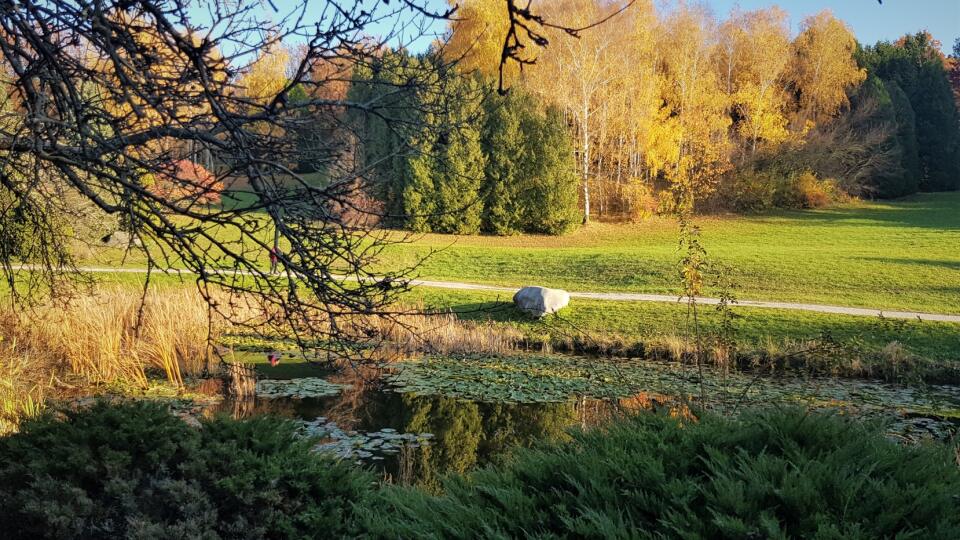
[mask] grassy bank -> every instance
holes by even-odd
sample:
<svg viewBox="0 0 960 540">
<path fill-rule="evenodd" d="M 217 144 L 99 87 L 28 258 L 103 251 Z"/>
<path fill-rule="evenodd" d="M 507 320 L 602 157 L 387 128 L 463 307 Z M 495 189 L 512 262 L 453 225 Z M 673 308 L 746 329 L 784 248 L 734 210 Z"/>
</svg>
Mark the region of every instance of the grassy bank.
<svg viewBox="0 0 960 540">
<path fill-rule="evenodd" d="M 786 357 L 799 366 L 813 367 L 842 375 L 890 376 L 896 368 L 908 378 L 929 370 L 934 379 L 945 376 L 949 381 L 960 375 L 960 324 L 908 321 L 781 310 L 734 307 L 733 339 L 745 363 L 760 366 L 777 365 Z M 412 293 L 412 298 L 426 306 L 450 307 L 460 320 L 489 322 L 503 331 L 521 335 L 535 342 L 549 342 L 556 348 L 571 348 L 578 351 L 636 355 L 664 354 L 674 357 L 679 356 L 693 345 L 694 329 L 687 318 L 687 305 L 680 303 L 612 302 L 576 299 L 557 316 L 538 321 L 525 316 L 507 303 L 511 299 L 486 292 L 445 290 L 421 288 Z M 721 330 L 722 318 L 712 306 L 700 306 L 700 327 L 709 352 Z"/>
<path fill-rule="evenodd" d="M 951 313 L 960 309 L 960 193 L 921 194 L 901 201 L 858 203 L 831 209 L 781 212 L 755 216 L 700 217 L 695 221 L 702 226 L 703 243 L 712 258 L 733 268 L 730 276 L 737 286 L 736 294 L 743 299 L 789 301 Z M 592 224 L 564 237 L 526 236 L 509 237 L 426 235 L 411 244 L 394 246 L 387 251 L 384 268 L 407 264 L 437 248 L 443 250 L 431 256 L 421 269 L 422 277 L 515 286 L 534 284 L 586 291 L 619 291 L 669 293 L 677 290 L 677 225 L 670 218 L 655 218 L 636 224 Z"/>
</svg>

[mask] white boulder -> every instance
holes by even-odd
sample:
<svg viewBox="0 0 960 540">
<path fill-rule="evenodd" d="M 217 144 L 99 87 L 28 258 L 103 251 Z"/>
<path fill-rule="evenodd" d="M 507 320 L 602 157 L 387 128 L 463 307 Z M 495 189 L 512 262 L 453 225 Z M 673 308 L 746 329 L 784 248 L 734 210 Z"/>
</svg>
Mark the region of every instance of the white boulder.
<svg viewBox="0 0 960 540">
<path fill-rule="evenodd" d="M 536 286 L 528 286 L 520 289 L 513 297 L 513 301 L 518 308 L 539 318 L 549 314 L 555 313 L 569 304 L 570 297 L 567 291 Z"/>
<path fill-rule="evenodd" d="M 142 247 L 142 243 L 138 236 L 136 237 L 125 231 L 117 230 L 101 238 L 101 242 L 108 247 L 121 248 L 125 248 L 129 247 L 132 240 L 132 244 L 137 247 Z"/>
</svg>

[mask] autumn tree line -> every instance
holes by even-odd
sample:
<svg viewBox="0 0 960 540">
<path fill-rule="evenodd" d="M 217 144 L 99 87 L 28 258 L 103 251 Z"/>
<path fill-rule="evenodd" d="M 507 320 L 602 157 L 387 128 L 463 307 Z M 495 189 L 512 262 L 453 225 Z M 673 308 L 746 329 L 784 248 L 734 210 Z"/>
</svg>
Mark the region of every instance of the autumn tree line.
<svg viewBox="0 0 960 540">
<path fill-rule="evenodd" d="M 659 11 L 650 0 L 641 0 L 606 21 L 622 5 L 601 0 L 559 0 L 539 7 L 545 20 L 576 28 L 606 20 L 574 39 L 548 27 L 536 28 L 551 41 L 546 48 L 530 47 L 530 64 L 522 71 L 512 64 L 503 75 L 509 94 L 498 95 L 499 61 L 508 21 L 500 0 L 463 0 L 445 39 L 418 56 L 402 50 L 387 51 L 366 68 L 352 74 L 353 87 L 341 89 L 353 101 L 383 105 L 397 114 L 382 120 L 365 116 L 352 157 L 369 171 L 368 193 L 387 226 L 447 233 L 559 233 L 591 218 L 632 219 L 672 210 L 684 201 L 700 211 L 759 211 L 773 207 L 814 208 L 848 197 L 893 198 L 920 191 L 954 190 L 960 187 L 960 118 L 957 111 L 960 62 L 941 53 L 939 44 L 924 32 L 869 46 L 859 44 L 850 28 L 826 10 L 803 20 L 796 36 L 791 36 L 786 12 L 778 8 L 733 12 L 721 21 L 703 6 L 681 3 Z M 438 85 L 398 93 L 404 79 L 421 70 L 438 76 Z"/>
<path fill-rule="evenodd" d="M 705 7 L 681 2 L 659 10 L 651 0 L 638 0 L 620 12 L 623 4 L 606 0 L 556 0 L 537 7 L 544 20 L 574 29 L 605 21 L 573 38 L 548 25 L 534 29 L 550 41 L 546 48 L 524 42 L 530 63 L 522 71 L 513 62 L 501 73 L 500 61 L 508 20 L 502 0 L 462 0 L 445 37 L 420 54 L 379 45 L 360 61 L 329 56 L 302 63 L 304 46 L 269 38 L 253 60 L 237 67 L 212 49 L 218 84 L 235 97 L 234 106 L 256 113 L 303 102 L 344 102 L 357 105 L 336 110 L 304 106 L 299 120 L 279 129 L 264 123 L 261 136 L 279 148 L 299 148 L 290 170 L 328 180 L 355 177 L 354 187 L 344 190 L 331 211 L 360 213 L 385 226 L 448 233 L 561 233 L 588 219 L 636 219 L 686 204 L 700 211 L 759 211 L 773 207 L 815 207 L 848 197 L 897 197 L 920 191 L 954 190 L 960 187 L 960 132 L 956 98 L 960 93 L 960 43 L 948 57 L 925 31 L 869 46 L 859 44 L 849 27 L 826 11 L 806 18 L 792 37 L 786 13 L 778 8 L 733 12 L 721 20 Z M 209 150 L 179 144 L 171 149 L 158 144 L 141 150 L 142 156 L 169 156 L 169 167 L 143 180 L 159 196 L 215 204 L 220 190 L 232 188 L 231 164 Z M 130 123 L 149 128 L 156 120 L 139 109 L 136 98 L 106 105 L 117 123 L 106 131 L 131 131 Z M 177 84 L 180 59 L 159 56 L 151 69 L 166 84 Z M 205 118 L 213 113 L 187 103 L 160 104 L 186 119 Z M 147 49 L 156 39 L 146 23 L 138 38 Z M 501 82 L 510 90 L 504 96 L 496 91 Z M 94 67 L 106 59 L 89 58 Z"/>
<path fill-rule="evenodd" d="M 374 171 L 371 195 L 380 202 L 385 224 L 414 230 L 450 233 L 560 233 L 589 218 L 635 219 L 688 203 L 699 210 L 758 211 L 774 207 L 806 208 L 820 206 L 851 196 L 889 198 L 921 191 L 953 190 L 960 187 L 960 122 L 950 76 L 960 68 L 925 31 L 868 47 L 859 44 L 849 27 L 826 11 L 804 19 L 796 36 L 791 37 L 786 13 L 777 7 L 733 14 L 721 21 L 704 7 L 682 4 L 658 12 L 651 1 L 640 1 L 576 39 L 564 39 L 561 32 L 542 27 L 552 46 L 536 50 L 535 64 L 505 72 L 510 94 L 498 96 L 499 59 L 507 23 L 499 0 L 460 1 L 459 18 L 452 23 L 446 40 L 420 55 L 391 50 L 353 80 L 363 82 L 350 98 L 362 102 L 385 103 L 417 129 L 405 132 L 368 116 L 357 156 Z M 544 18 L 582 28 L 615 12 L 621 6 L 608 2 L 565 0 L 542 6 Z M 396 84 L 426 64 L 457 64 L 441 74 L 444 92 L 395 92 Z"/>
<path fill-rule="evenodd" d="M 786 13 L 777 7 L 732 14 L 720 21 L 707 8 L 683 3 L 659 12 L 651 1 L 639 1 L 598 28 L 584 32 L 579 39 L 565 39 L 546 28 L 552 42 L 524 72 L 507 73 L 512 85 L 561 110 L 574 149 L 583 217 L 629 217 L 664 209 L 674 203 L 675 187 L 688 186 L 699 209 L 759 210 L 773 206 L 813 206 L 841 196 L 896 197 L 919 191 L 953 190 L 960 187 L 960 122 L 949 75 L 957 70 L 955 57 L 946 57 L 925 31 L 890 43 L 861 46 L 848 26 L 825 11 L 804 19 L 796 36 L 791 37 Z M 462 57 L 461 70 L 496 77 L 496 58 L 505 27 L 499 22 L 499 1 L 469 0 L 461 3 L 460 20 L 453 23 L 444 54 Z M 571 26 L 586 26 L 618 8 L 617 3 L 564 0 L 543 5 L 544 17 Z"/>
</svg>

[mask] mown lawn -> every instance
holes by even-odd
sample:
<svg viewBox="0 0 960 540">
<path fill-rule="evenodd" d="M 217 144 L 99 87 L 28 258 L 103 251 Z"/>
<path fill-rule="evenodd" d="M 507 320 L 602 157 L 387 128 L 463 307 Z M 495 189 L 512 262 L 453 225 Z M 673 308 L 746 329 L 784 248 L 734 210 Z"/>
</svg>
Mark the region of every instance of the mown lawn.
<svg viewBox="0 0 960 540">
<path fill-rule="evenodd" d="M 712 260 L 728 267 L 735 294 L 740 299 L 816 303 L 895 310 L 960 313 L 960 193 L 921 194 L 901 201 L 855 203 L 836 208 L 805 211 L 785 211 L 753 216 L 703 216 L 695 220 L 702 227 L 702 242 Z M 670 294 L 678 291 L 677 264 L 679 258 L 676 223 L 671 218 L 659 217 L 635 224 L 594 223 L 562 237 L 529 235 L 506 237 L 425 234 L 415 237 L 413 242 L 389 246 L 378 267 L 388 271 L 409 266 L 434 251 L 419 267 L 420 277 L 511 286 L 535 284 L 581 291 L 621 291 Z M 113 267 L 125 258 L 121 250 L 106 248 L 83 263 Z M 128 252 L 125 266 L 143 267 L 143 256 Z M 252 248 L 247 255 L 257 256 L 263 268 L 269 264 L 266 250 Z M 216 233 L 221 241 L 236 242 L 238 236 L 235 229 Z M 264 230 L 264 242 L 269 243 L 269 230 Z"/>
<path fill-rule="evenodd" d="M 484 291 L 467 291 L 418 287 L 407 293 L 403 300 L 404 305 L 432 310 L 453 310 L 460 319 L 492 322 L 517 329 L 528 337 L 608 341 L 612 339 L 630 343 L 659 344 L 680 338 L 688 342 L 694 332 L 684 303 L 605 301 L 576 298 L 557 316 L 538 321 L 525 316 L 512 306 L 510 294 Z M 787 310 L 744 307 L 733 305 L 733 338 L 742 351 L 786 351 L 812 341 L 832 340 L 851 351 L 875 353 L 894 341 L 900 343 L 911 353 L 933 362 L 951 364 L 960 361 L 960 324 L 925 321 L 888 319 Z M 700 327 L 708 341 L 719 332 L 720 318 L 714 306 L 699 306 Z M 101 286 L 141 287 L 144 276 L 139 274 L 97 274 Z M 195 288 L 194 278 L 158 274 L 151 281 L 153 286 L 161 289 L 186 287 Z M 267 369 L 272 377 L 296 376 L 276 369 Z M 266 355 L 253 355 L 247 361 L 266 363 Z M 299 363 L 289 358 L 282 363 Z"/>
<path fill-rule="evenodd" d="M 696 221 L 703 228 L 702 241 L 712 259 L 729 266 L 739 299 L 790 301 L 949 313 L 960 313 L 960 193 L 923 194 L 896 202 L 858 203 L 832 209 L 779 212 L 755 216 L 700 217 Z M 512 237 L 424 235 L 411 244 L 390 247 L 382 264 L 386 268 L 412 263 L 430 250 L 443 249 L 423 263 L 420 274 L 429 278 L 518 286 L 533 284 L 583 291 L 619 291 L 669 293 L 677 291 L 677 225 L 670 218 L 655 218 L 636 224 L 592 224 L 569 235 L 557 237 L 523 235 Z"/>
<path fill-rule="evenodd" d="M 924 194 L 895 202 L 859 203 L 831 209 L 774 213 L 756 216 L 700 217 L 704 244 L 713 259 L 733 267 L 734 295 L 741 299 L 793 301 L 960 314 L 960 193 Z M 382 263 L 386 269 L 413 263 L 419 254 L 443 247 L 419 269 L 422 277 L 512 286 L 535 284 L 578 290 L 675 293 L 678 255 L 675 223 L 667 218 L 656 218 L 637 224 L 594 224 L 564 237 L 524 236 L 509 237 L 424 235 L 411 244 L 391 246 Z M 770 349 L 785 342 L 815 340 L 827 334 L 838 341 L 876 351 L 894 341 L 902 343 L 909 351 L 933 361 L 960 361 L 960 324 L 880 320 L 879 318 L 736 307 L 736 339 L 746 348 Z M 558 320 L 546 325 L 521 318 L 511 308 L 490 308 L 498 293 L 459 291 L 419 288 L 409 295 L 410 302 L 455 308 L 464 318 L 497 320 L 532 335 L 615 336 L 646 343 L 683 335 L 689 331 L 685 306 L 679 304 L 593 301 L 577 298 Z M 160 286 L 191 285 L 195 277 L 154 276 L 153 282 Z M 100 275 L 105 282 L 140 283 L 144 276 L 126 274 Z M 702 312 L 703 330 L 714 331 L 719 321 L 709 305 Z M 141 261 L 128 260 L 129 266 L 142 266 Z M 509 293 L 498 297 L 508 303 Z"/>
<path fill-rule="evenodd" d="M 419 287 L 407 294 L 404 304 L 434 310 L 454 310 L 460 319 L 493 322 L 518 329 L 530 337 L 574 338 L 603 341 L 612 339 L 653 344 L 676 338 L 690 339 L 693 331 L 685 303 L 603 301 L 575 298 L 559 317 L 549 317 L 542 321 L 532 319 L 512 308 L 510 294 L 481 291 L 465 291 Z M 793 345 L 822 340 L 827 336 L 842 346 L 875 353 L 892 342 L 899 342 L 911 353 L 931 361 L 951 363 L 960 361 L 960 324 L 828 314 L 799 311 L 741 307 L 733 304 L 733 337 L 742 350 L 784 350 Z M 96 277 L 106 286 L 141 287 L 143 276 L 136 274 L 100 274 Z M 714 306 L 699 306 L 699 317 L 702 332 L 710 336 L 719 332 L 720 318 Z M 195 286 L 193 279 L 178 276 L 158 275 L 152 279 L 153 286 L 163 289 Z M 266 369 L 272 377 L 284 378 L 297 375 L 284 373 L 284 369 Z M 266 355 L 252 355 L 244 361 L 265 364 Z M 294 359 L 285 359 L 284 364 L 299 363 Z"/>
</svg>

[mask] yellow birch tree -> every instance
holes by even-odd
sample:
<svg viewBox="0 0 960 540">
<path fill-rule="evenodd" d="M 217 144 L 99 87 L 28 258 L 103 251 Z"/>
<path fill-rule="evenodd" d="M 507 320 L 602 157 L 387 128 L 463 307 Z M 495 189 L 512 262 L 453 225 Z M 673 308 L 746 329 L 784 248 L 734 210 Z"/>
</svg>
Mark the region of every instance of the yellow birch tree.
<svg viewBox="0 0 960 540">
<path fill-rule="evenodd" d="M 476 71 L 490 77 L 498 77 L 502 49 L 509 27 L 509 20 L 505 0 L 447 0 L 451 6 L 459 6 L 454 19 L 450 24 L 448 37 L 443 49 L 444 58 L 448 61 L 458 60 L 461 70 L 467 72 Z M 505 67 L 505 85 L 515 80 L 519 70 L 513 62 Z"/>
<path fill-rule="evenodd" d="M 660 43 L 665 80 L 658 138 L 661 147 L 656 154 L 650 154 L 649 165 L 663 174 L 681 196 L 676 202 L 682 206 L 693 207 L 693 196 L 702 197 L 712 191 L 719 176 L 729 165 L 729 129 L 728 100 L 712 62 L 717 44 L 716 22 L 704 8 L 681 4 L 665 20 Z"/>
<path fill-rule="evenodd" d="M 866 72 L 858 66 L 854 56 L 857 44 L 854 34 L 843 22 L 835 18 L 828 9 L 804 20 L 801 26 L 801 32 L 793 43 L 794 58 L 791 64 L 791 82 L 799 95 L 798 110 L 795 125 L 800 132 L 804 133 L 817 122 L 834 115 L 844 106 L 848 104 L 847 91 L 865 80 Z"/>
<path fill-rule="evenodd" d="M 785 87 L 787 70 L 791 57 L 787 16 L 783 10 L 775 7 L 744 13 L 734 12 L 720 29 L 719 63 L 726 93 L 730 99 L 732 111 L 739 120 L 736 126 L 737 132 L 751 155 L 756 152 L 758 144 L 762 142 L 777 144 L 788 138 Z"/>
<path fill-rule="evenodd" d="M 246 98 L 262 106 L 266 105 L 282 91 L 288 83 L 287 70 L 290 59 L 290 52 L 279 40 L 274 39 L 262 50 L 258 56 L 247 68 L 237 82 L 237 86 L 241 89 Z"/>
</svg>

